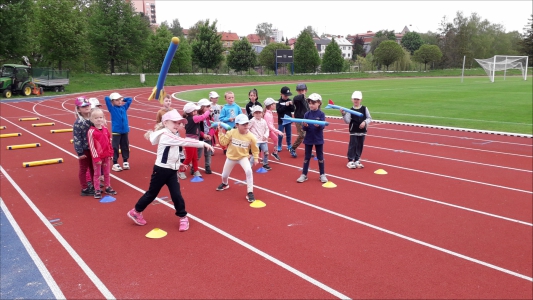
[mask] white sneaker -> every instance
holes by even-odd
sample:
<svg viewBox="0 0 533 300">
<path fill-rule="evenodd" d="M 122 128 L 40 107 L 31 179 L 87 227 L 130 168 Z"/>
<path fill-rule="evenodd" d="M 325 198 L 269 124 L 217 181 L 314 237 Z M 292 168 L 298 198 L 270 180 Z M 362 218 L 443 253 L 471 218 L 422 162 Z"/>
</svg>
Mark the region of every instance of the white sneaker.
<svg viewBox="0 0 533 300">
<path fill-rule="evenodd" d="M 302 183 L 307 180 L 308 180 L 307 176 L 303 174 L 301 174 L 299 178 L 297 180 L 298 183 Z"/>
<path fill-rule="evenodd" d="M 320 181 L 323 183 L 327 183 L 328 181 L 328 180 L 325 174 L 321 174 L 320 177 Z"/>
<path fill-rule="evenodd" d="M 197 170 L 197 171 L 194 172 L 193 176 L 202 177 L 201 173 Z"/>
<path fill-rule="evenodd" d="M 355 162 L 351 161 L 347 163 L 347 168 L 351 169 L 355 169 L 357 168 L 357 164 L 356 166 Z"/>
<path fill-rule="evenodd" d="M 363 164 L 361 164 L 359 160 L 355 162 L 356 167 L 359 168 L 364 168 Z"/>
<path fill-rule="evenodd" d="M 113 171 L 119 172 L 123 170 L 121 166 L 118 164 L 114 164 L 112 168 Z"/>
<path fill-rule="evenodd" d="M 178 172 L 178 177 L 183 180 L 187 178 L 186 174 L 183 172 Z"/>
<path fill-rule="evenodd" d="M 130 168 L 129 163 L 128 162 L 124 162 L 123 165 L 122 169 L 125 170 L 129 170 Z"/>
</svg>

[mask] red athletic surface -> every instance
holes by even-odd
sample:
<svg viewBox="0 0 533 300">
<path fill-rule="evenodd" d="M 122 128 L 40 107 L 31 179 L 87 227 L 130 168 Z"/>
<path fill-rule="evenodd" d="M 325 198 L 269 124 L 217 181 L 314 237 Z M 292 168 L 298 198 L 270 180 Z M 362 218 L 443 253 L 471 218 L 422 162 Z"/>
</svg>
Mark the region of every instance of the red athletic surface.
<svg viewBox="0 0 533 300">
<path fill-rule="evenodd" d="M 1 102 L 0 126 L 8 126 L 1 133 L 22 132 L 21 137 L 1 139 L 1 166 L 48 220 L 59 218 L 62 224 L 54 227 L 116 298 L 247 298 L 325 299 L 336 296 L 289 271 L 199 222 L 198 218 L 269 255 L 330 288 L 351 298 L 532 299 L 532 288 L 532 190 L 532 139 L 476 133 L 374 123 L 370 127 L 363 154 L 364 169 L 346 169 L 347 124 L 332 118 L 325 134 L 325 166 L 328 179 L 338 187 L 325 189 L 317 178 L 318 163 L 311 160 L 309 180 L 301 184 L 295 183 L 303 163 L 302 145 L 295 160 L 284 148 L 280 162 L 271 159 L 272 171 L 262 174 L 254 172 L 254 193 L 267 207 L 252 209 L 245 198 L 246 188 L 234 180 L 245 180 L 243 170 L 236 166 L 231 175 L 230 189 L 216 192 L 225 158 L 219 147 L 212 159 L 213 175 L 203 175 L 204 182 L 192 183 L 190 175 L 180 182 L 188 211 L 191 215 L 189 232 L 180 233 L 173 209 L 156 201 L 144 211 L 147 226 L 136 226 L 126 215 L 143 193 L 115 178 L 110 179 L 118 200 L 104 205 L 94 198 L 79 196 L 78 160 L 53 145 L 73 154 L 72 133 L 50 133 L 50 129 L 70 128 L 74 121 L 74 95 L 36 102 Z M 101 292 L 2 174 L 1 179 L 1 197 L 67 298 L 105 298 Z M 156 148 L 141 136 L 154 125 L 159 102 L 145 100 L 151 92 L 151 88 L 120 90 L 121 95 L 136 97 L 128 112 L 130 125 L 130 169 L 113 175 L 142 190 L 148 189 Z M 22 161 L 64 158 L 63 164 L 23 168 Z M 161 228 L 169 233 L 163 239 L 148 239 L 144 235 L 154 228 Z M 5 146 L 41 142 L 41 148 L 7 150 Z M 445 249 L 441 251 L 383 231 L 384 230 Z M 168 93 L 208 86 L 167 87 Z M 103 105 L 107 91 L 84 94 L 97 97 Z M 31 123 L 56 122 L 55 127 L 31 127 Z M 482 264 L 492 265 L 528 277 L 522 278 Z M 38 115 L 41 120 L 20 122 L 18 118 Z M 474 262 L 443 251 L 450 251 L 482 262 Z M 164 188 L 158 197 L 169 197 L 168 189 Z M 181 108 L 185 102 L 174 100 L 174 107 Z M 387 175 L 373 174 L 378 169 L 387 170 Z M 219 94 L 231 88 L 217 87 Z M 225 103 L 222 95 L 218 104 Z"/>
</svg>

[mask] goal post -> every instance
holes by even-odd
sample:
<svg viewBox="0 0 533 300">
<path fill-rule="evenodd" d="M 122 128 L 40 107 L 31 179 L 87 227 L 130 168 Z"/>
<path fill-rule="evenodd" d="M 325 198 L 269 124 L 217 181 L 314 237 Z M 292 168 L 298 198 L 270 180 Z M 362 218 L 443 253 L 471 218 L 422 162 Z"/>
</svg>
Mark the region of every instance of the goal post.
<svg viewBox="0 0 533 300">
<path fill-rule="evenodd" d="M 475 59 L 478 63 L 485 71 L 489 77 L 490 81 L 494 83 L 496 71 L 504 71 L 504 81 L 506 76 L 507 70 L 512 69 L 517 69 L 521 70 L 522 76 L 524 80 L 527 80 L 527 76 L 528 56 L 518 56 L 498 55 L 493 56 L 495 57 L 484 59 Z"/>
</svg>

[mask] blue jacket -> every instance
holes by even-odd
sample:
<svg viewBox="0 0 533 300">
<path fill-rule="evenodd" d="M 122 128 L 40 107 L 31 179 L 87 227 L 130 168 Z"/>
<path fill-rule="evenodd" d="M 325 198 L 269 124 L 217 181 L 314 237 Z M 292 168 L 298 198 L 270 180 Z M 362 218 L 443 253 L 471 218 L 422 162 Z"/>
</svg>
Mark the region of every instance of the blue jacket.
<svg viewBox="0 0 533 300">
<path fill-rule="evenodd" d="M 114 106 L 112 103 L 110 98 L 106 96 L 105 99 L 107 108 L 111 115 L 112 128 L 112 132 L 122 134 L 129 133 L 130 129 L 129 128 L 128 118 L 127 115 L 127 111 L 132 102 L 132 98 L 128 97 L 124 98 L 125 104 L 121 106 Z"/>
<path fill-rule="evenodd" d="M 305 135 L 303 143 L 306 145 L 319 145 L 324 144 L 323 131 L 325 126 L 320 125 L 316 126 L 313 124 L 308 124 L 308 126 L 302 126 L 302 130 L 306 131 L 306 135 Z M 325 121 L 325 114 L 320 110 L 312 111 L 314 110 L 310 110 L 304 114 L 304 119 L 308 119 L 320 121 Z"/>
<path fill-rule="evenodd" d="M 243 113 L 240 107 L 235 103 L 231 104 L 233 105 L 226 104 L 223 106 L 220 114 L 219 119 L 222 122 L 228 124 L 231 128 L 235 127 L 235 121 L 231 122 L 228 120 L 231 118 L 236 119 L 234 118 L 238 115 Z"/>
</svg>

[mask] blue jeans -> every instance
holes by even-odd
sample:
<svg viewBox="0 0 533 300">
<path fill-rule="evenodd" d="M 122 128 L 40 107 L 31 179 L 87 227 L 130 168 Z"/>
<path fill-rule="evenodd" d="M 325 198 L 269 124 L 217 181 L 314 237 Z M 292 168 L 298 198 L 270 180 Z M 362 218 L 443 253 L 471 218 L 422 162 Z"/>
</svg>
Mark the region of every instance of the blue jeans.
<svg viewBox="0 0 533 300">
<path fill-rule="evenodd" d="M 278 130 L 282 132 L 286 131 L 285 132 L 285 135 L 288 148 L 289 147 L 291 146 L 291 141 L 292 127 L 292 123 L 289 123 L 285 125 L 282 125 L 281 122 L 278 126 Z M 282 145 L 282 137 L 280 136 L 278 136 L 278 147 L 281 147 Z"/>
<path fill-rule="evenodd" d="M 263 165 L 267 165 L 268 163 L 268 154 L 269 154 L 268 150 L 268 146 L 267 142 L 261 142 L 257 143 L 257 145 L 258 149 L 259 147 L 260 154 L 263 153 Z M 250 163 L 253 167 L 253 155 L 250 159 Z"/>
</svg>

